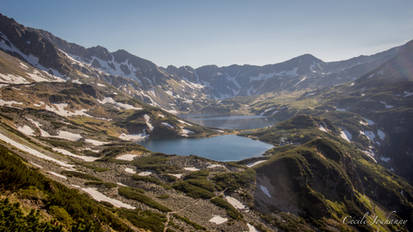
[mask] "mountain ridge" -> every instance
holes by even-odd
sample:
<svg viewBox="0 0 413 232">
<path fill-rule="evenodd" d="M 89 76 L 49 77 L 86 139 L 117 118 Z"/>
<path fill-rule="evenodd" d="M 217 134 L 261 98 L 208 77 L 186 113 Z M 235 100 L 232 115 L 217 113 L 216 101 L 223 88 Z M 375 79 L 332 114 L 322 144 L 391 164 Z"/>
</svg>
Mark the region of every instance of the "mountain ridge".
<svg viewBox="0 0 413 232">
<path fill-rule="evenodd" d="M 196 112 L 216 103 L 221 100 L 241 96 L 256 96 L 273 92 L 281 93 L 307 89 L 315 89 L 332 86 L 353 80 L 376 68 L 396 54 L 399 46 L 370 56 L 361 56 L 341 61 L 325 62 L 310 54 L 304 54 L 279 63 L 263 65 L 233 65 L 219 67 L 215 65 L 207 65 L 195 68 L 188 66 L 177 67 L 170 65 L 165 68 L 161 67 L 150 61 L 134 55 L 123 49 L 119 49 L 112 52 L 101 46 L 87 48 L 60 38 L 47 31 L 24 27 L 8 17 L 1 15 L 3 27 L 10 23 L 5 33 L 14 27 L 21 31 L 28 31 L 35 35 L 49 47 L 53 47 L 54 63 L 46 62 L 49 55 L 39 54 L 39 62 L 49 67 L 43 67 L 45 71 L 65 78 L 82 81 L 87 77 L 92 77 L 109 83 L 148 104 L 161 107 L 172 112 Z M 19 47 L 30 47 L 25 42 L 19 42 Z M 38 53 L 35 51 L 23 50 L 25 54 Z M 19 41 L 19 37 L 13 39 Z M 2 40 L 6 41 L 7 37 Z"/>
</svg>

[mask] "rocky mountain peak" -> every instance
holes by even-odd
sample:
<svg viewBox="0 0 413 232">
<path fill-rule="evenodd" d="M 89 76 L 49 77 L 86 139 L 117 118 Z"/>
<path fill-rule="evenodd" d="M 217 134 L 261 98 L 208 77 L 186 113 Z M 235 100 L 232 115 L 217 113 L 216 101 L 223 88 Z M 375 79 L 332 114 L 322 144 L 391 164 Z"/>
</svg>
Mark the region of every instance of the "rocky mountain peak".
<svg viewBox="0 0 413 232">
<path fill-rule="evenodd" d="M 71 71 L 70 65 L 63 59 L 59 50 L 47 39 L 43 37 L 42 33 L 38 30 L 24 26 L 18 23 L 13 19 L 0 14 L 0 49 L 14 56 L 24 60 L 33 66 L 45 70 L 54 70 L 52 74 L 59 75 L 68 75 Z"/>
<path fill-rule="evenodd" d="M 305 53 L 307 54 L 304 54 L 300 56 L 299 56 L 292 59 L 298 60 L 302 62 L 308 63 L 313 62 L 318 63 L 323 62 L 322 60 L 318 58 L 311 54 Z"/>
<path fill-rule="evenodd" d="M 134 56 L 125 50 L 124 49 L 120 49 L 112 53 L 112 54 L 114 57 L 116 61 L 120 63 L 125 61 L 126 60 L 131 58 L 134 57 Z"/>
<path fill-rule="evenodd" d="M 101 46 L 97 45 L 99 46 L 91 47 L 87 49 L 89 53 L 91 56 L 95 56 L 101 59 L 106 61 L 111 60 L 110 52 L 105 48 Z"/>
</svg>

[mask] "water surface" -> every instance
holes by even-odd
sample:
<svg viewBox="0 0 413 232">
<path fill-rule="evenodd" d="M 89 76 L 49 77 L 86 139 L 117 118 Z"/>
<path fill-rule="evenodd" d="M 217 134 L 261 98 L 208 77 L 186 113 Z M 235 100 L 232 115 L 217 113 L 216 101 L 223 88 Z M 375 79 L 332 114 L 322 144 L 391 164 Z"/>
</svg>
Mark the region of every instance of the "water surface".
<svg viewBox="0 0 413 232">
<path fill-rule="evenodd" d="M 272 145 L 245 137 L 233 135 L 221 135 L 223 136 L 218 136 L 206 138 L 185 138 L 175 139 L 153 140 L 148 140 L 142 144 L 151 151 L 164 153 L 166 154 L 189 155 L 196 155 L 218 161 L 236 161 L 248 158 L 262 155 L 267 150 L 273 147 Z"/>
</svg>

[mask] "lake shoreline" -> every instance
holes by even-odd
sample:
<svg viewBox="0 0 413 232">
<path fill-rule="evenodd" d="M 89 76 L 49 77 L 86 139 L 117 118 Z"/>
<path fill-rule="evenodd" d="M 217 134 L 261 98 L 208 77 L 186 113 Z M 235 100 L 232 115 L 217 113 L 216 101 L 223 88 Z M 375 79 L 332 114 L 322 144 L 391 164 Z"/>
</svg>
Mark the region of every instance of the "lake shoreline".
<svg viewBox="0 0 413 232">
<path fill-rule="evenodd" d="M 173 155 L 177 155 L 186 156 L 193 155 L 221 162 L 237 162 L 245 159 L 262 156 L 265 152 L 274 147 L 273 145 L 268 143 L 243 136 L 240 136 L 235 134 L 216 135 L 218 136 L 198 138 L 185 138 L 163 139 L 154 139 L 142 142 L 141 145 L 153 152 L 158 152 Z"/>
</svg>

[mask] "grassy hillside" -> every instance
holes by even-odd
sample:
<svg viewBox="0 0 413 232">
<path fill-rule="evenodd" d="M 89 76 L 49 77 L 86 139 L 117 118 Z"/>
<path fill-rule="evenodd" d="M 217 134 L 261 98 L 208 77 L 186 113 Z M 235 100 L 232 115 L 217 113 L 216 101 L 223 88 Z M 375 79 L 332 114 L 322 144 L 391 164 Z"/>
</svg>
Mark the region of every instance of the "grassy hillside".
<svg viewBox="0 0 413 232">
<path fill-rule="evenodd" d="M 246 135 L 255 137 L 279 145 L 265 154 L 270 157 L 269 160 L 255 167 L 257 175 L 257 189 L 255 195 L 256 209 L 264 213 L 267 221 L 288 231 L 293 231 L 298 228 L 296 220 L 286 224 L 279 218 L 289 218 L 282 212 L 289 212 L 302 219 L 300 230 L 309 225 L 329 231 L 334 227 L 343 230 L 390 231 L 411 229 L 413 225 L 410 221 L 413 217 L 413 187 L 390 171 L 375 163 L 373 159 L 364 153 L 356 146 L 339 137 L 336 133 L 337 129 L 331 125 L 327 126 L 329 120 L 303 116 L 297 116 L 268 129 L 264 129 Z M 384 225 L 379 224 L 369 225 L 357 225 L 353 226 L 341 223 L 347 215 L 360 218 L 367 212 L 383 220 L 393 211 L 397 211 L 397 218 L 407 220 L 406 226 Z M 320 131 L 319 126 L 325 126 L 325 131 Z M 277 212 L 278 217 L 272 213 Z"/>
<path fill-rule="evenodd" d="M 104 231 L 112 229 L 118 231 L 132 231 L 112 210 L 97 203 L 84 194 L 76 190 L 68 188 L 63 185 L 44 176 L 37 171 L 30 168 L 14 153 L 0 145 L 0 173 L 1 205 L 0 214 L 7 216 L 7 219 L 2 217 L 0 228 L 4 228 L 0 231 L 24 231 L 33 227 L 35 231 Z"/>
</svg>

